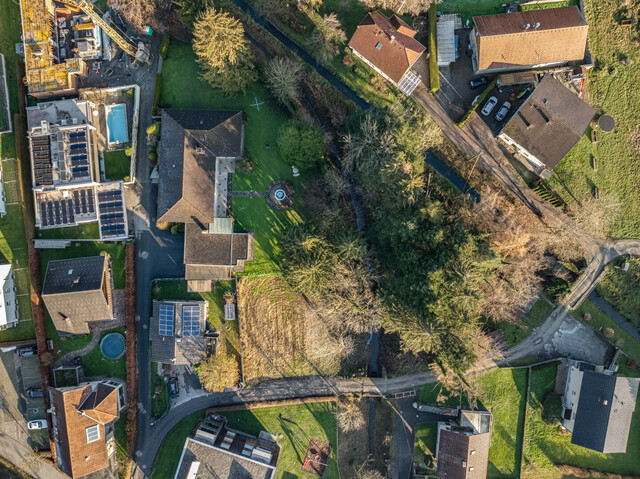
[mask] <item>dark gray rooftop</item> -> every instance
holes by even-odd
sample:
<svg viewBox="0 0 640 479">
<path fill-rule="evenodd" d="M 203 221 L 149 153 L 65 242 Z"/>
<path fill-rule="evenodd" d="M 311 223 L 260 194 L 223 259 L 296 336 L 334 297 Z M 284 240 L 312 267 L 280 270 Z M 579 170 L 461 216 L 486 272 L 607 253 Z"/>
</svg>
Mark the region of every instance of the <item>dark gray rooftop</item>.
<svg viewBox="0 0 640 479">
<path fill-rule="evenodd" d="M 163 363 L 178 365 L 193 365 L 202 362 L 206 357 L 206 342 L 204 338 L 204 334 L 206 327 L 206 301 L 181 302 L 175 301 L 154 301 L 152 316 L 150 324 L 150 340 L 152 344 L 152 360 Z M 185 336 L 183 332 L 183 316 L 184 306 L 196 305 L 200 306 L 199 325 L 199 335 Z M 160 305 L 173 305 L 174 310 L 172 335 L 160 335 Z"/>
<path fill-rule="evenodd" d="M 101 288 L 106 258 L 105 256 L 97 256 L 93 257 L 89 257 L 49 261 L 47 268 L 42 294 L 45 295 L 97 290 Z"/>
<path fill-rule="evenodd" d="M 503 132 L 539 159 L 550 169 L 554 168 L 575 145 L 584 134 L 595 114 L 595 110 L 567 88 L 558 80 L 547 74 L 529 97 L 503 128 Z"/>
<path fill-rule="evenodd" d="M 636 401 L 640 379 L 618 377 L 586 370 L 584 372 L 571 443 L 597 451 L 607 453 L 625 453 L 633 413 L 635 409 Z"/>
<path fill-rule="evenodd" d="M 196 223 L 187 223 L 185 226 L 185 239 L 184 264 L 212 265 L 217 266 L 236 266 L 240 260 L 247 260 L 250 255 L 250 233 L 215 234 L 205 233 Z"/>
<path fill-rule="evenodd" d="M 162 221 L 181 222 L 197 219 L 204 223 L 213 222 L 216 196 L 216 179 L 223 183 L 227 180 L 229 172 L 233 172 L 233 165 L 221 165 L 215 160 L 223 158 L 236 158 L 242 156 L 243 148 L 243 136 L 242 111 L 196 110 L 171 110 L 163 110 L 159 160 L 158 218 Z M 222 188 L 225 194 L 227 184 Z M 223 206 L 226 201 L 219 201 Z"/>
</svg>

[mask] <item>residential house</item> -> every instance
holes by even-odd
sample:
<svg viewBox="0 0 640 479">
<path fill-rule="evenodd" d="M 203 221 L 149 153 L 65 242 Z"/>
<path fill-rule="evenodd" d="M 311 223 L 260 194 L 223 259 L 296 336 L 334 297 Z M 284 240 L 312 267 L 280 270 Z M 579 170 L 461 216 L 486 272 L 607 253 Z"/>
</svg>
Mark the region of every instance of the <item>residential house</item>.
<svg viewBox="0 0 640 479">
<path fill-rule="evenodd" d="M 116 449 L 114 434 L 114 425 L 126 403 L 123 382 L 110 379 L 100 382 L 84 383 L 78 386 L 57 388 L 49 387 L 48 392 L 50 398 L 53 435 L 55 447 L 55 458 L 58 469 L 73 478 L 80 478 L 101 471 L 107 470 L 101 477 L 112 477 L 117 478 Z"/>
<path fill-rule="evenodd" d="M 185 241 L 184 252 L 185 276 L 191 291 L 206 291 L 211 289 L 212 281 L 230 278 L 234 273 L 244 271 L 245 261 L 253 261 L 254 241 L 252 232 L 235 232 L 231 212 L 231 188 L 236 159 L 242 157 L 244 146 L 244 128 L 241 111 L 195 110 L 178 110 L 164 109 L 162 115 L 162 126 L 159 162 L 158 223 L 185 223 Z"/>
<path fill-rule="evenodd" d="M 60 334 L 89 334 L 89 322 L 108 320 L 113 320 L 111 266 L 108 256 L 96 256 L 80 258 L 50 261 L 47 266 L 42 293 L 42 298 L 56 328 Z"/>
<path fill-rule="evenodd" d="M 491 443 L 492 415 L 487 411 L 473 411 L 461 410 L 456 422 L 439 422 L 436 448 L 437 468 L 437 478 L 442 479 L 485 479 L 487 474 L 489 448 Z"/>
<path fill-rule="evenodd" d="M 499 139 L 514 149 L 516 157 L 524 158 L 539 176 L 549 179 L 553 169 L 578 142 L 584 134 L 595 114 L 595 110 L 551 75 L 547 73 L 533 92 L 503 127 L 498 135 Z"/>
<path fill-rule="evenodd" d="M 174 365 L 197 365 L 206 359 L 208 348 L 206 334 L 206 327 L 208 315 L 208 303 L 204 301 L 181 302 L 177 301 L 154 301 L 150 329 L 150 340 L 152 344 L 152 361 Z"/>
<path fill-rule="evenodd" d="M 208 479 L 231 478 L 254 479 L 270 479 L 274 477 L 279 454 L 279 449 L 274 436 L 263 430 L 257 438 L 239 431 L 228 428 L 226 418 L 210 414 L 199 424 L 195 432 L 186 440 L 174 479 Z"/>
<path fill-rule="evenodd" d="M 100 238 L 110 240 L 125 239 L 129 236 L 122 181 L 101 183 L 96 129 L 100 116 L 94 103 L 86 100 L 68 99 L 43 103 L 27 108 L 28 134 L 29 141 L 36 227 L 46 229 L 76 226 L 98 221 Z"/>
<path fill-rule="evenodd" d="M 571 443 L 603 453 L 626 453 L 633 414 L 635 410 L 640 379 L 613 376 L 612 371 L 586 363 L 570 360 L 562 401 L 563 409 L 563 426 L 572 433 Z"/>
<path fill-rule="evenodd" d="M 18 306 L 16 298 L 15 275 L 11 264 L 0 264 L 0 330 L 15 327 L 18 322 Z"/>
<path fill-rule="evenodd" d="M 407 95 L 411 94 L 420 81 L 418 76 L 410 70 L 426 49 L 419 41 L 414 38 L 417 32 L 396 15 L 388 18 L 379 12 L 375 11 L 367 14 L 357 28 L 349 43 L 350 47 L 354 54 Z"/>
<path fill-rule="evenodd" d="M 584 62 L 587 50 L 587 23 L 577 6 L 559 8 L 544 9 L 473 17 L 474 26 L 469 35 L 472 58 L 473 69 L 476 74 L 482 74 L 561 66 L 571 62 Z"/>
</svg>

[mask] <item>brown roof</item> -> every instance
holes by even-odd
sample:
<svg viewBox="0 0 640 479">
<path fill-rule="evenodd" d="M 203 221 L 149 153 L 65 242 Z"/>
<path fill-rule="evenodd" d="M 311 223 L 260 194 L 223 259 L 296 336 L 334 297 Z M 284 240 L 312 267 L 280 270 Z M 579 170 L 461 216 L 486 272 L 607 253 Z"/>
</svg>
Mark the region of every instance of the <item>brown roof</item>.
<svg viewBox="0 0 640 479">
<path fill-rule="evenodd" d="M 203 229 L 198 225 L 194 223 L 185 223 L 185 237 L 184 264 L 208 265 L 217 266 L 236 266 L 240 260 L 246 260 L 250 258 L 251 246 L 252 237 L 250 233 L 212 234 L 207 232 L 203 234 Z"/>
<path fill-rule="evenodd" d="M 102 383 L 72 388 L 49 388 L 51 403 L 54 410 L 52 415 L 55 428 L 56 458 L 58 466 L 62 471 L 74 478 L 79 478 L 108 467 L 109 463 L 105 435 L 105 426 L 118 418 L 119 414 L 118 405 L 118 392 L 116 388 Z M 86 429 L 96 424 L 99 428 L 99 439 L 88 444 L 87 440 Z"/>
<path fill-rule="evenodd" d="M 475 26 L 478 61 L 477 70 L 483 70 L 519 66 L 526 67 L 539 64 L 582 60 L 585 56 L 587 39 L 587 23 L 576 6 L 538 10 L 473 17 Z M 526 24 L 531 25 L 527 30 L 523 28 Z"/>
<path fill-rule="evenodd" d="M 545 164 L 549 169 L 553 169 L 574 146 L 584 134 L 595 114 L 595 110 L 567 88 L 558 80 L 547 74 L 529 97 L 503 128 L 502 132 Z"/>
<path fill-rule="evenodd" d="M 475 434 L 468 434 L 441 429 L 440 432 L 437 456 L 437 478 L 442 479 L 485 479 L 487 474 L 488 460 L 491 433 Z"/>
<path fill-rule="evenodd" d="M 170 222 L 184 222 L 195 218 L 204 223 L 214 222 L 214 205 L 216 194 L 216 158 L 236 158 L 242 156 L 243 138 L 242 111 L 201 110 L 163 110 L 159 162 L 158 220 Z"/>
<path fill-rule="evenodd" d="M 367 14 L 356 30 L 348 45 L 390 78 L 394 82 L 398 83 L 406 72 L 425 50 L 424 46 L 414 38 L 416 32 L 403 21 L 395 15 L 389 19 L 380 13 L 376 11 Z"/>
</svg>

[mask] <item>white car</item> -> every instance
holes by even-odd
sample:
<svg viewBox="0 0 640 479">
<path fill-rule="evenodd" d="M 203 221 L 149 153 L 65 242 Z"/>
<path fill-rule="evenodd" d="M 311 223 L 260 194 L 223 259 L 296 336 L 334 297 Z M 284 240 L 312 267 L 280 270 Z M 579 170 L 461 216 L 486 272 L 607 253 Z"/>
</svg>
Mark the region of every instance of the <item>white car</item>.
<svg viewBox="0 0 640 479">
<path fill-rule="evenodd" d="M 28 422 L 28 429 L 31 430 L 47 429 L 48 427 L 47 421 L 43 419 L 39 419 L 37 420 L 32 420 Z"/>
<path fill-rule="evenodd" d="M 498 100 L 495 96 L 491 96 L 487 102 L 485 104 L 481 111 L 483 115 L 488 116 L 492 111 L 494 109 L 498 102 Z"/>
<path fill-rule="evenodd" d="M 505 117 L 511 107 L 511 106 L 510 102 L 506 101 L 505 101 L 500 108 L 498 112 L 494 118 L 498 121 L 502 121 Z"/>
</svg>

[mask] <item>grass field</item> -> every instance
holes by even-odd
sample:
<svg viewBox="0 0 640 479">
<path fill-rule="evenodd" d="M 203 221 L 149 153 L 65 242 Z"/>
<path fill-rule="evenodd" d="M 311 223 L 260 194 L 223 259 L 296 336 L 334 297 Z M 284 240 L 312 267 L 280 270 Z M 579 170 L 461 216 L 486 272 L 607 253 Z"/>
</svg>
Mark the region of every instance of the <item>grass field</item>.
<svg viewBox="0 0 640 479">
<path fill-rule="evenodd" d="M 640 258 L 632 258 L 626 257 L 608 265 L 597 286 L 597 293 L 623 315 L 640 327 Z M 629 271 L 624 271 L 613 266 L 624 264 L 627 260 L 629 264 Z"/>
<path fill-rule="evenodd" d="M 614 321 L 597 307 L 596 305 L 587 299 L 583 301 L 579 308 L 574 312 L 574 316 L 585 324 L 598 331 L 602 328 L 609 328 L 613 329 L 615 333 L 613 337 L 607 339 L 613 344 L 618 347 L 631 359 L 640 365 L 640 344 Z M 640 377 L 640 370 L 629 368 L 625 363 L 623 358 L 620 363 L 619 373 L 626 376 L 635 377 Z M 583 316 L 587 313 L 591 314 L 591 320 L 586 322 Z"/>
<path fill-rule="evenodd" d="M 85 377 L 98 376 L 110 376 L 126 380 L 126 357 L 124 354 L 120 359 L 111 360 L 104 357 L 100 350 L 99 342 L 92 351 L 82 357 L 82 363 Z M 120 327 L 101 332 L 101 339 L 107 334 L 115 332 L 125 335 L 125 327 Z"/>
<path fill-rule="evenodd" d="M 519 473 L 524 425 L 526 382 L 526 369 L 496 369 L 476 377 L 480 392 L 478 406 L 493 410 L 493 425 L 491 443 L 489 454 L 488 479 L 498 479 L 517 478 Z M 442 386 L 439 384 L 423 386 L 420 392 L 420 402 L 433 404 Z M 467 401 L 465 397 L 450 396 L 446 403 L 453 406 L 467 406 Z"/>
<path fill-rule="evenodd" d="M 164 376 L 157 374 L 158 367 L 158 363 L 152 361 L 151 366 L 151 371 L 153 379 L 152 382 L 152 417 L 157 420 L 160 417 L 166 412 L 168 404 L 168 397 L 167 384 L 165 383 Z M 161 387 L 163 388 L 156 397 L 155 393 L 155 389 Z"/>
<path fill-rule="evenodd" d="M 427 464 L 428 467 L 435 458 L 436 449 L 438 422 L 425 422 L 417 425 L 414 429 L 414 461 Z"/>
<path fill-rule="evenodd" d="M 92 239 L 99 240 L 100 236 L 99 233 L 99 226 L 97 220 L 96 222 L 86 223 L 75 226 L 61 228 L 45 229 L 36 229 L 36 234 L 37 238 L 46 239 Z"/>
<path fill-rule="evenodd" d="M 553 308 L 545 299 L 539 298 L 530 310 L 521 318 L 514 322 L 508 322 L 504 321 L 495 323 L 491 325 L 502 330 L 506 341 L 509 347 L 512 347 L 520 342 L 528 336 L 533 328 L 540 326 L 552 312 Z"/>
<path fill-rule="evenodd" d="M 270 100 L 270 95 L 260 83 L 254 83 L 248 87 L 246 94 L 232 97 L 223 96 L 198 79 L 199 71 L 191 46 L 174 39 L 163 63 L 161 107 L 241 110 L 246 114 L 245 139 L 245 155 L 250 166 L 237 165 L 233 180 L 233 189 L 239 191 L 264 191 L 273 180 L 290 180 L 298 191 L 302 191 L 305 174 L 294 179 L 291 168 L 280 159 L 276 142 L 278 129 L 289 117 Z M 303 221 L 302 202 L 299 194 L 294 197 L 294 205 L 286 211 L 276 211 L 270 208 L 262 198 L 237 197 L 233 199 L 233 215 L 239 228 L 254 231 L 256 241 L 255 260 L 246 264 L 246 274 L 261 274 L 279 271 L 278 262 L 278 239 L 283 229 L 290 225 Z M 263 103 L 259 109 L 249 106 L 257 100 Z"/>
<path fill-rule="evenodd" d="M 130 175 L 130 164 L 131 160 L 130 157 L 125 154 L 125 150 L 119 150 L 115 151 L 104 151 L 104 158 L 105 176 L 107 180 L 123 180 Z"/>
<path fill-rule="evenodd" d="M 577 207 L 576 199 L 582 203 L 592 197 L 594 187 L 598 187 L 600 199 L 591 215 L 597 214 L 613 218 L 608 233 L 612 238 L 631 237 L 640 238 L 640 192 L 636 174 L 640 166 L 640 151 L 634 151 L 630 137 L 634 131 L 638 131 L 637 107 L 640 103 L 640 69 L 636 66 L 640 60 L 640 51 L 630 37 L 632 27 L 626 28 L 619 26 L 614 19 L 614 15 L 621 6 L 618 0 L 585 0 L 586 17 L 589 24 L 589 46 L 595 58 L 595 67 L 588 73 L 587 88 L 589 102 L 598 112 L 613 115 L 617 126 L 612 133 L 599 132 L 597 145 L 585 136 L 555 169 L 550 183 L 555 190 L 572 207 Z M 597 158 L 597 172 L 592 167 L 592 157 Z"/>
<path fill-rule="evenodd" d="M 18 174 L 16 160 L 15 133 L 0 135 L 0 157 L 6 195 L 7 207 L 7 215 L 0 220 L 0 260 L 13 263 L 15 269 L 17 293 L 21 319 L 16 327 L 0 332 L 0 341 L 27 339 L 35 337 L 29 297 L 30 289 L 28 270 L 27 246 L 24 230 L 24 222 L 18 183 Z M 11 110 L 11 114 L 18 112 L 18 104 L 16 62 L 19 58 L 15 51 L 15 43 L 20 42 L 21 29 L 19 8 L 18 3 L 8 0 L 0 0 L 0 52 L 5 55 L 6 70 Z"/>
<path fill-rule="evenodd" d="M 186 438 L 192 431 L 198 422 L 205 417 L 205 411 L 198 411 L 186 417 L 175 427 L 170 432 L 164 439 L 154 461 L 150 475 L 152 479 L 169 479 L 174 477 L 179 462 Z"/>
<path fill-rule="evenodd" d="M 640 463 L 638 459 L 640 455 L 640 414 L 635 414 L 633 420 L 626 454 L 604 454 L 571 444 L 571 434 L 560 434 L 558 427 L 547 424 L 541 418 L 541 406 L 547 394 L 553 391 L 556 375 L 557 365 L 549 365 L 533 369 L 531 383 L 525 440 L 525 458 L 527 463 L 527 470 L 534 469 L 534 473 L 531 477 L 547 478 L 566 477 L 554 470 L 554 465 L 568 465 L 588 469 L 619 474 L 640 474 Z"/>
</svg>

